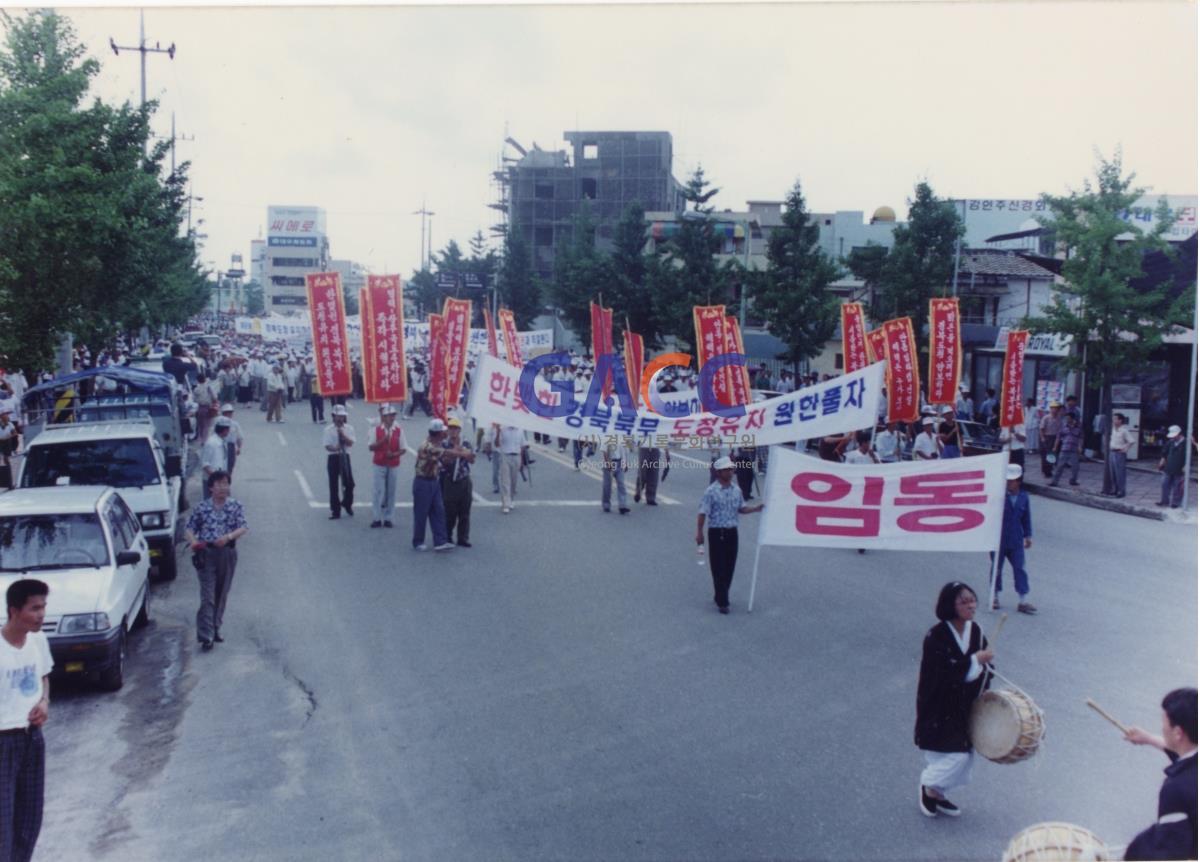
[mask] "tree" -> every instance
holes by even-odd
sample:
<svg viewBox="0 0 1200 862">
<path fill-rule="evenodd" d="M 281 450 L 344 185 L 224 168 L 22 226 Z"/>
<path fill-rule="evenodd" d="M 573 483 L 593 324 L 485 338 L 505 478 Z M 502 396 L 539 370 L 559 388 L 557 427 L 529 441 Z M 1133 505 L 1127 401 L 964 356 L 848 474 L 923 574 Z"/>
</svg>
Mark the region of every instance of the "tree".
<svg viewBox="0 0 1200 862">
<path fill-rule="evenodd" d="M 345 313 L 348 315 L 355 315 L 359 313 L 359 300 L 358 291 L 348 279 L 342 283 L 343 296 Z"/>
<path fill-rule="evenodd" d="M 611 260 L 612 284 L 605 297 L 611 294 L 614 311 L 622 325 L 627 318 L 631 330 L 643 336 L 647 351 L 661 346 L 664 326 L 657 313 L 651 286 L 659 277 L 657 256 L 645 253 L 646 231 L 644 210 L 640 202 L 633 202 L 625 210 L 615 227 Z"/>
<path fill-rule="evenodd" d="M 585 200 L 574 218 L 571 241 L 561 247 L 556 255 L 554 279 L 550 292 L 556 306 L 573 331 L 585 340 L 591 328 L 590 303 L 603 294 L 605 303 L 612 307 L 614 298 L 611 288 L 614 278 L 610 258 L 597 250 L 595 239 L 596 223 L 592 216 L 589 203 Z"/>
<path fill-rule="evenodd" d="M 1085 179 L 1083 191 L 1061 196 L 1042 195 L 1051 215 L 1040 221 L 1054 232 L 1057 245 L 1067 253 L 1061 271 L 1065 283 L 1058 286 L 1051 305 L 1042 308 L 1043 316 L 1024 321 L 1032 331 L 1061 333 L 1071 338 L 1076 348 L 1063 360 L 1067 368 L 1086 371 L 1088 386 L 1100 389 L 1101 436 L 1104 454 L 1108 456 L 1108 423 L 1112 405 L 1111 386 L 1116 376 L 1142 367 L 1173 325 L 1191 326 L 1194 291 L 1185 292 L 1173 301 L 1165 285 L 1139 291 L 1130 282 L 1143 276 L 1143 259 L 1148 252 L 1166 247 L 1163 237 L 1173 222 L 1165 199 L 1158 206 L 1154 228 L 1143 234 L 1120 217 L 1146 190 L 1133 187 L 1134 173 L 1123 177 L 1121 151 L 1110 160 L 1101 158 L 1096 170 L 1096 185 Z M 1111 477 L 1105 457 L 1104 492 L 1111 491 Z"/>
<path fill-rule="evenodd" d="M 864 287 L 867 297 L 872 297 L 876 295 L 882 278 L 884 264 L 887 258 L 888 248 L 873 241 L 868 241 L 866 246 L 853 248 L 850 255 L 846 259 L 846 266 L 854 276 L 864 282 Z M 856 302 L 858 297 L 852 297 Z"/>
<path fill-rule="evenodd" d="M 510 228 L 505 238 L 504 252 L 497 277 L 497 288 L 501 304 L 512 310 L 519 329 L 524 329 L 543 311 L 540 299 L 542 284 L 532 270 L 529 247 L 515 225 Z"/>
<path fill-rule="evenodd" d="M 766 321 L 768 330 L 786 344 L 788 349 L 777 357 L 792 362 L 794 372 L 799 375 L 799 362 L 819 355 L 837 328 L 839 307 L 838 299 L 828 292 L 829 285 L 841 276 L 841 268 L 819 248 L 819 226 L 811 220 L 805 206 L 801 185 L 797 181 L 787 195 L 782 226 L 771 233 L 768 243 L 768 266 L 756 286 L 753 305 Z"/>
<path fill-rule="evenodd" d="M 469 241 L 470 255 L 466 262 L 466 271 L 477 276 L 484 289 L 478 296 L 472 295 L 480 301 L 475 303 L 474 316 L 478 325 L 483 326 L 482 308 L 489 302 L 492 288 L 494 290 L 498 259 L 496 253 L 489 247 L 482 231 L 478 230 Z"/>
<path fill-rule="evenodd" d="M 247 315 L 262 315 L 265 311 L 265 303 L 263 286 L 256 280 L 250 280 L 244 285 L 243 292 L 244 307 Z"/>
<path fill-rule="evenodd" d="M 84 107 L 91 78 L 99 72 L 99 63 L 86 59 L 69 23 L 52 12 L 36 12 L 17 20 L 3 14 L 7 34 L 0 62 L 0 347 L 18 366 L 49 366 L 55 346 L 66 332 L 86 340 L 104 341 L 123 331 L 181 321 L 202 309 L 210 298 L 206 277 L 197 263 L 193 237 L 183 233 L 187 164 L 160 180 L 168 144 L 160 142 L 147 150 L 154 102 L 136 109 L 127 104 L 114 108 L 96 100 Z"/>
<path fill-rule="evenodd" d="M 413 277 L 406 281 L 404 290 L 406 295 L 416 305 L 418 318 L 422 318 L 429 313 L 440 313 L 443 295 L 437 285 L 436 278 L 430 270 L 424 268 L 418 271 L 414 271 Z"/>
</svg>

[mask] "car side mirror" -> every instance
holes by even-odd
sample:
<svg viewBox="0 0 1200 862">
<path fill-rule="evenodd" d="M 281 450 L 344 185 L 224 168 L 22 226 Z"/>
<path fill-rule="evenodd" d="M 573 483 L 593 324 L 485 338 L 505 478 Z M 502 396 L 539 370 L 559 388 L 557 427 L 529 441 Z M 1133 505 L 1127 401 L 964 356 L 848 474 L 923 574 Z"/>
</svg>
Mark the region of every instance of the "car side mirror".
<svg viewBox="0 0 1200 862">
<path fill-rule="evenodd" d="M 182 454 L 172 454 L 165 457 L 165 467 L 166 475 L 170 478 L 182 476 L 183 471 L 182 464 Z"/>
<path fill-rule="evenodd" d="M 141 561 L 141 553 L 137 551 L 129 550 L 117 552 L 116 563 L 118 567 L 122 566 L 135 565 Z"/>
</svg>

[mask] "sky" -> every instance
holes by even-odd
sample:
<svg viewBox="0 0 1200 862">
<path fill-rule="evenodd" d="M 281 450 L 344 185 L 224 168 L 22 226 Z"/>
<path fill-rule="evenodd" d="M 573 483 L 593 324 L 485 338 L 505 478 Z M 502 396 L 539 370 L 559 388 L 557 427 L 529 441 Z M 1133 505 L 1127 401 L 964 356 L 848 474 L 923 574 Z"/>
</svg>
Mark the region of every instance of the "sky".
<svg viewBox="0 0 1200 862">
<path fill-rule="evenodd" d="M 325 207 L 332 257 L 358 260 L 372 272 L 410 275 L 420 262 L 422 204 L 431 212 L 434 250 L 453 238 L 461 245 L 496 221 L 491 171 L 497 169 L 506 133 L 527 147 L 561 148 L 565 130 L 666 130 L 674 136 L 675 176 L 682 181 L 699 165 L 719 189 L 717 208 L 744 209 L 746 200 L 779 199 L 798 180 L 813 211 L 895 209 L 902 220 L 915 184 L 927 180 L 940 197 L 1023 199 L 1081 189 L 1100 156 L 1122 150 L 1125 168 L 1155 194 L 1197 194 L 1197 5 L 1189 2 L 777 3 L 758 5 L 655 5 L 147 8 L 146 42 L 176 45 L 176 56 L 149 55 L 147 96 L 160 101 L 155 130 L 166 137 L 175 114 L 178 160 L 188 160 L 205 239 L 201 259 L 217 270 L 264 232 L 268 204 Z M 138 101 L 140 66 L 136 52 L 111 53 L 110 36 L 121 46 L 138 44 L 137 9 L 63 7 L 82 41 L 103 65 L 92 92 L 107 102 Z"/>
</svg>

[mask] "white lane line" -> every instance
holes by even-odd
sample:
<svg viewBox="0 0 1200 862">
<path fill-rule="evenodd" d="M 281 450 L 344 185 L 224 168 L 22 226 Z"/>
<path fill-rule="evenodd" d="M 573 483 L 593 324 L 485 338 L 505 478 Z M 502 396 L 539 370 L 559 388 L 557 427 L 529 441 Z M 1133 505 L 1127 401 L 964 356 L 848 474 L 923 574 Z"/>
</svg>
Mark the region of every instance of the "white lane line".
<svg viewBox="0 0 1200 862">
<path fill-rule="evenodd" d="M 287 439 L 283 436 L 282 432 L 276 431 L 277 436 L 281 445 L 285 447 L 288 446 Z"/>
<path fill-rule="evenodd" d="M 557 452 L 553 452 L 544 444 L 533 444 L 540 454 L 561 465 L 574 469 L 573 462 L 559 456 Z M 581 465 L 584 469 L 578 471 L 603 483 L 603 475 L 602 468 L 585 460 L 581 460 Z M 680 501 L 660 492 L 657 495 L 657 500 L 668 505 L 680 505 Z M 632 468 L 626 471 L 627 487 L 631 478 L 636 484 L 636 473 Z"/>
<path fill-rule="evenodd" d="M 315 502 L 313 493 L 304 476 L 298 468 L 293 471 L 299 483 L 303 494 L 311 506 L 321 507 L 323 504 Z"/>
<path fill-rule="evenodd" d="M 599 508 L 600 504 L 599 500 L 514 500 L 513 507 L 594 507 Z M 474 504 L 489 508 L 499 508 L 502 504 L 497 501 L 490 501 L 484 500 Z M 398 509 L 412 509 L 414 504 L 410 502 L 397 502 L 394 507 Z M 309 504 L 310 508 L 319 509 L 327 508 L 328 504 L 310 500 Z"/>
<path fill-rule="evenodd" d="M 671 450 L 671 456 L 686 461 L 702 466 L 708 467 L 711 463 L 711 460 L 702 460 L 691 456 L 685 455 L 675 450 Z"/>
</svg>

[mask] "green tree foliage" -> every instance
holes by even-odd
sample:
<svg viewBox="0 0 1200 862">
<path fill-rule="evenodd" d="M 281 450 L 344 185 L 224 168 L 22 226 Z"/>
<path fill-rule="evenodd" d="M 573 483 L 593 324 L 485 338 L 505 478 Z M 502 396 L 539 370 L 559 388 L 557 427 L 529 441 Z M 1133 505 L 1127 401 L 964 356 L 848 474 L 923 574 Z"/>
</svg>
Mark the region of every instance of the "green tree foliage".
<svg viewBox="0 0 1200 862">
<path fill-rule="evenodd" d="M 504 252 L 497 276 L 497 287 L 501 304 L 513 311 L 515 320 L 519 329 L 526 329 L 535 317 L 542 313 L 541 295 L 543 286 L 532 270 L 530 247 L 515 226 L 508 231 L 505 239 Z"/>
<path fill-rule="evenodd" d="M 1111 404 L 1111 385 L 1118 374 L 1135 370 L 1145 363 L 1172 325 L 1190 326 L 1195 291 L 1187 291 L 1173 302 L 1165 284 L 1149 290 L 1138 290 L 1130 282 L 1143 276 L 1143 259 L 1148 252 L 1166 248 L 1163 237 L 1173 222 L 1165 200 L 1160 202 L 1154 228 L 1142 234 L 1120 217 L 1146 190 L 1133 187 L 1134 173 L 1123 177 L 1120 151 L 1110 160 L 1100 158 L 1094 183 L 1085 179 L 1084 188 L 1064 196 L 1042 195 L 1050 214 L 1041 223 L 1053 229 L 1058 246 L 1067 253 L 1061 271 L 1065 283 L 1057 287 L 1052 304 L 1041 309 L 1043 315 L 1025 322 L 1032 331 L 1061 333 L 1071 337 L 1076 347 L 1064 361 L 1067 367 L 1086 371 L 1088 384 L 1101 390 L 1102 439 L 1107 453 L 1107 427 Z M 1111 480 L 1106 468 L 1105 488 Z"/>
<path fill-rule="evenodd" d="M 866 296 L 870 297 L 877 294 L 882 277 L 884 265 L 887 258 L 888 251 L 887 247 L 869 240 L 866 246 L 853 248 L 850 255 L 845 260 L 846 266 L 855 277 L 863 281 Z M 859 301 L 859 297 L 855 296 L 853 301 Z"/>
<path fill-rule="evenodd" d="M 168 146 L 164 141 L 143 152 L 150 137 L 149 118 L 156 105 L 110 107 L 97 100 L 85 105 L 91 78 L 99 72 L 99 63 L 85 58 L 68 21 L 51 12 L 36 12 L 19 19 L 3 16 L 7 42 L 0 54 L 0 349 L 21 366 L 50 365 L 54 347 L 66 331 L 88 341 L 104 341 L 121 331 L 178 322 L 203 309 L 210 295 L 205 275 L 197 265 L 193 237 L 182 235 L 186 191 L 186 164 L 165 179 L 159 179 Z"/>
<path fill-rule="evenodd" d="M 429 269 L 422 269 L 414 272 L 413 276 L 405 282 L 405 294 L 413 303 L 416 307 L 418 318 L 423 319 L 429 313 L 439 313 L 442 305 L 443 294 L 438 287 L 435 275 Z"/>
<path fill-rule="evenodd" d="M 613 268 L 609 256 L 598 251 L 596 245 L 596 223 L 586 200 L 573 220 L 572 240 L 558 249 L 555 261 L 555 276 L 550 291 L 551 297 L 569 326 L 586 343 L 590 343 L 590 303 L 602 296 L 606 307 L 613 307 Z"/>
<path fill-rule="evenodd" d="M 633 331 L 643 336 L 647 350 L 658 349 L 662 344 L 664 326 L 655 306 L 653 285 L 660 277 L 660 263 L 658 257 L 645 251 L 646 241 L 645 213 L 641 203 L 635 202 L 628 206 L 615 227 L 613 249 L 611 255 L 612 287 L 604 296 L 612 295 L 611 306 L 622 328 L 626 319 Z"/>
<path fill-rule="evenodd" d="M 819 248 L 819 226 L 809 218 L 799 181 L 787 195 L 782 226 L 771 233 L 768 243 L 768 267 L 757 281 L 753 302 L 756 310 L 766 321 L 768 330 L 787 345 L 787 351 L 778 357 L 791 362 L 797 374 L 799 362 L 819 355 L 838 327 L 839 301 L 828 292 L 828 286 L 841 275 L 840 267 Z"/>
<path fill-rule="evenodd" d="M 466 262 L 466 271 L 478 276 L 484 288 L 482 292 L 470 294 L 470 298 L 476 300 L 473 307 L 473 315 L 478 326 L 483 327 L 482 308 L 490 301 L 491 289 L 495 287 L 496 272 L 498 265 L 498 258 L 495 252 L 489 247 L 482 231 L 478 231 L 469 239 L 470 256 Z"/>
<path fill-rule="evenodd" d="M 250 280 L 243 286 L 243 300 L 246 314 L 251 315 L 262 315 L 265 311 L 264 287 L 256 280 Z"/>
</svg>

